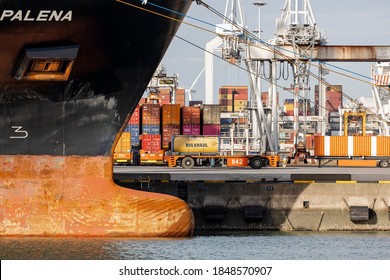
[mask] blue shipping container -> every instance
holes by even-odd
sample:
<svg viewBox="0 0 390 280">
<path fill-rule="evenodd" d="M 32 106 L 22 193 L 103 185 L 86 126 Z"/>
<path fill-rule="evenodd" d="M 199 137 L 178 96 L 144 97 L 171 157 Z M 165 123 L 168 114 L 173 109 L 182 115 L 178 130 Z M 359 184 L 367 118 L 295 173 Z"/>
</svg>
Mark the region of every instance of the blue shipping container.
<svg viewBox="0 0 390 280">
<path fill-rule="evenodd" d="M 160 126 L 158 125 L 143 125 L 142 128 L 142 134 L 160 134 Z"/>
</svg>

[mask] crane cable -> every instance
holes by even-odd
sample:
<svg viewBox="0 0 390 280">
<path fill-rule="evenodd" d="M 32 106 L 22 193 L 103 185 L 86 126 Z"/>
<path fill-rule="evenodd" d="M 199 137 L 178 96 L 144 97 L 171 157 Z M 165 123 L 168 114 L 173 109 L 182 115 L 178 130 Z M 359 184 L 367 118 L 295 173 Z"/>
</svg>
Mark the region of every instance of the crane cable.
<svg viewBox="0 0 390 280">
<path fill-rule="evenodd" d="M 198 5 L 202 5 L 218 16 L 234 25 L 242 31 L 249 37 L 260 42 L 273 52 L 281 56 L 286 58 L 286 60 L 292 64 L 297 64 L 294 61 L 274 48 L 279 46 L 273 46 L 269 44 L 262 40 L 257 40 L 259 39 L 245 29 L 237 25 L 229 19 L 213 8 L 204 2 L 200 0 L 191 0 L 196 2 Z M 170 20 L 185 24 L 192 27 L 220 36 L 219 34 L 206 28 L 177 19 L 173 17 L 162 14 L 143 7 L 120 0 L 115 0 L 115 1 L 131 7 L 139 9 Z M 390 126 L 390 122 L 371 110 L 363 106 L 359 103 L 353 98 L 349 96 L 345 93 L 340 91 L 327 82 L 323 80 L 316 75 L 310 71 L 307 72 L 317 80 L 322 82 L 334 91 L 339 93 L 351 102 L 358 105 L 360 108 L 373 115 L 378 119 L 385 122 Z M 368 84 L 373 85 L 373 83 L 362 80 L 349 75 L 338 72 L 333 70 L 328 71 L 345 76 Z M 187 15 L 166 8 L 149 2 L 147 4 L 184 16 Z M 189 43 L 207 52 L 208 51 L 198 46 L 176 35 L 174 36 Z M 265 48 L 250 43 L 245 41 L 239 41 L 244 44 L 245 44 L 259 48 Z M 187 16 L 187 17 L 204 23 L 216 27 L 215 25 L 206 22 L 195 18 Z M 293 91 L 284 89 L 283 87 L 276 85 L 278 87 L 282 89 L 295 95 Z M 249 73 L 249 71 L 237 65 L 235 66 Z M 260 77 L 260 78 L 269 82 L 272 84 L 272 82 Z M 351 72 L 355 74 L 363 76 L 358 73 Z M 319 68 L 319 66 L 312 64 L 314 66 Z M 141 2 L 143 0 L 135 0 Z M 219 58 L 221 57 L 212 54 Z M 311 101 L 309 102 L 315 104 L 315 103 Z M 297 95 L 302 98 L 304 97 Z M 225 61 L 222 57 L 221 59 Z M 282 49 L 284 48 L 278 47 Z"/>
<path fill-rule="evenodd" d="M 256 37 L 250 32 L 244 28 L 238 25 L 229 19 L 224 16 L 225 15 L 221 16 L 221 13 L 212 8 L 211 9 L 209 5 L 205 4 L 204 6 L 214 13 L 238 28 L 246 35 L 250 38 L 262 43 L 270 49 L 275 53 L 283 57 L 289 62 L 293 65 L 298 67 L 300 66 L 297 62 L 289 58 L 285 55 L 274 48 L 278 46 L 271 45 L 260 39 Z M 339 93 L 351 102 L 357 105 L 361 109 L 375 116 L 379 120 L 385 122 L 390 126 L 390 122 L 368 108 L 364 106 L 350 96 L 334 87 L 329 83 L 319 77 L 315 74 L 308 70 L 305 71 L 310 74 L 310 75 L 320 82 L 321 82 L 330 88 L 334 91 Z M 362 80 L 349 75 L 330 70 L 332 72 L 363 82 L 368 84 L 373 85 L 373 83 Z M 318 61 L 309 56 L 308 59 L 310 60 L 306 64 L 310 66 L 314 66 L 319 67 L 310 62 L 313 61 Z M 241 43 L 251 46 L 258 47 L 245 41 L 241 41 Z M 196 2 L 205 3 L 200 0 Z M 299 55 L 295 52 L 292 52 L 296 55 Z M 354 73 L 356 74 L 362 76 L 358 73 Z M 283 48 L 278 47 L 282 50 Z"/>
</svg>

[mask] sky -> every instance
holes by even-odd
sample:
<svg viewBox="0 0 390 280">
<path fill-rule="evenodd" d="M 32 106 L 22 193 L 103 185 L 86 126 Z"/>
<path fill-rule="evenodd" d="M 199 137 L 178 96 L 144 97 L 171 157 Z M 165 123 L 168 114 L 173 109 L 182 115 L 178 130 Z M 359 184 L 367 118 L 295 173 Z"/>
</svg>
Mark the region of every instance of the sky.
<svg viewBox="0 0 390 280">
<path fill-rule="evenodd" d="M 390 0 L 310 0 L 319 29 L 327 35 L 329 45 L 390 45 Z M 204 67 L 204 51 L 176 37 L 172 42 L 162 61 L 168 75 L 179 74 L 179 86 L 187 89 L 191 87 L 196 78 Z M 247 72 L 214 57 L 214 101 L 217 102 L 219 87 L 225 85 L 249 85 Z M 274 37 L 276 22 L 276 18 L 280 17 L 285 0 L 263 0 L 267 5 L 261 7 L 260 15 L 261 29 L 261 39 L 268 40 Z M 332 73 L 325 77 L 330 84 L 342 84 L 344 92 L 353 98 L 372 97 L 371 88 L 369 84 Z M 213 14 L 204 7 L 197 5 L 193 2 L 185 21 L 215 31 L 215 27 L 194 21 L 192 17 L 213 25 L 222 23 L 222 19 Z M 204 49 L 206 43 L 214 38 L 215 34 L 198 29 L 182 23 L 177 35 Z M 248 30 L 252 31 L 258 29 L 259 15 L 259 9 L 253 5 L 254 0 L 241 0 Z M 372 63 L 332 63 L 330 64 L 370 77 Z M 205 84 L 204 73 L 192 88 L 196 91 L 192 100 L 204 100 Z M 205 0 L 203 1 L 224 15 L 226 0 Z M 309 83 L 312 90 L 311 97 L 314 93 L 314 86 L 318 83 L 312 78 Z M 293 97 L 292 93 L 282 92 L 281 99 Z M 262 91 L 268 91 L 268 82 L 262 82 Z M 286 82 L 280 82 L 280 86 L 288 87 L 291 83 L 291 79 Z M 317 74 L 317 68 L 311 67 L 312 71 Z M 245 69 L 245 65 L 243 61 L 240 66 Z M 279 87 L 278 91 L 282 91 Z"/>
</svg>

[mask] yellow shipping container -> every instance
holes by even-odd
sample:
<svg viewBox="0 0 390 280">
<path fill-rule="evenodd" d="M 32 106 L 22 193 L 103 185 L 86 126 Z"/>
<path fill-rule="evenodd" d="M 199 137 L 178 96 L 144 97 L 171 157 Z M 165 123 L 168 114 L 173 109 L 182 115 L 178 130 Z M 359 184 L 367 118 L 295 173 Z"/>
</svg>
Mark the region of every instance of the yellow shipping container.
<svg viewBox="0 0 390 280">
<path fill-rule="evenodd" d="M 123 132 L 120 137 L 115 147 L 114 152 L 117 153 L 129 153 L 131 149 L 131 137 L 130 132 Z"/>
<path fill-rule="evenodd" d="M 232 98 L 232 94 L 219 94 L 219 99 L 222 100 L 231 100 Z"/>
<path fill-rule="evenodd" d="M 131 136 L 130 132 L 123 132 L 120 137 L 114 149 L 114 153 L 113 158 L 114 162 L 118 163 L 125 162 L 130 162 L 132 158 L 132 156 L 130 152 L 131 150 Z"/>
<path fill-rule="evenodd" d="M 181 153 L 191 154 L 198 153 L 218 153 L 219 149 L 220 141 L 219 136 L 199 136 L 181 135 L 177 135 L 173 137 L 172 145 L 172 149 L 174 152 Z"/>
</svg>

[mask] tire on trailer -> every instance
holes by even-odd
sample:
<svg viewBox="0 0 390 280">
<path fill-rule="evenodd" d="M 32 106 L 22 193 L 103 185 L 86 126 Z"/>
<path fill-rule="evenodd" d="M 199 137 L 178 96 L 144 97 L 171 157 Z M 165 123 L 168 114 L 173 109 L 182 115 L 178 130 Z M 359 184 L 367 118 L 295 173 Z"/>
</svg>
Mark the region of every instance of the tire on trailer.
<svg viewBox="0 0 390 280">
<path fill-rule="evenodd" d="M 250 161 L 250 166 L 254 169 L 261 169 L 263 166 L 263 159 L 260 157 L 257 156 L 253 157 Z"/>
<path fill-rule="evenodd" d="M 195 161 L 192 157 L 188 156 L 187 156 L 183 158 L 181 162 L 182 167 L 186 169 L 190 169 L 194 167 L 195 163 Z"/>
<path fill-rule="evenodd" d="M 389 166 L 389 161 L 387 160 L 382 160 L 379 162 L 379 166 L 382 168 L 388 168 Z"/>
</svg>

